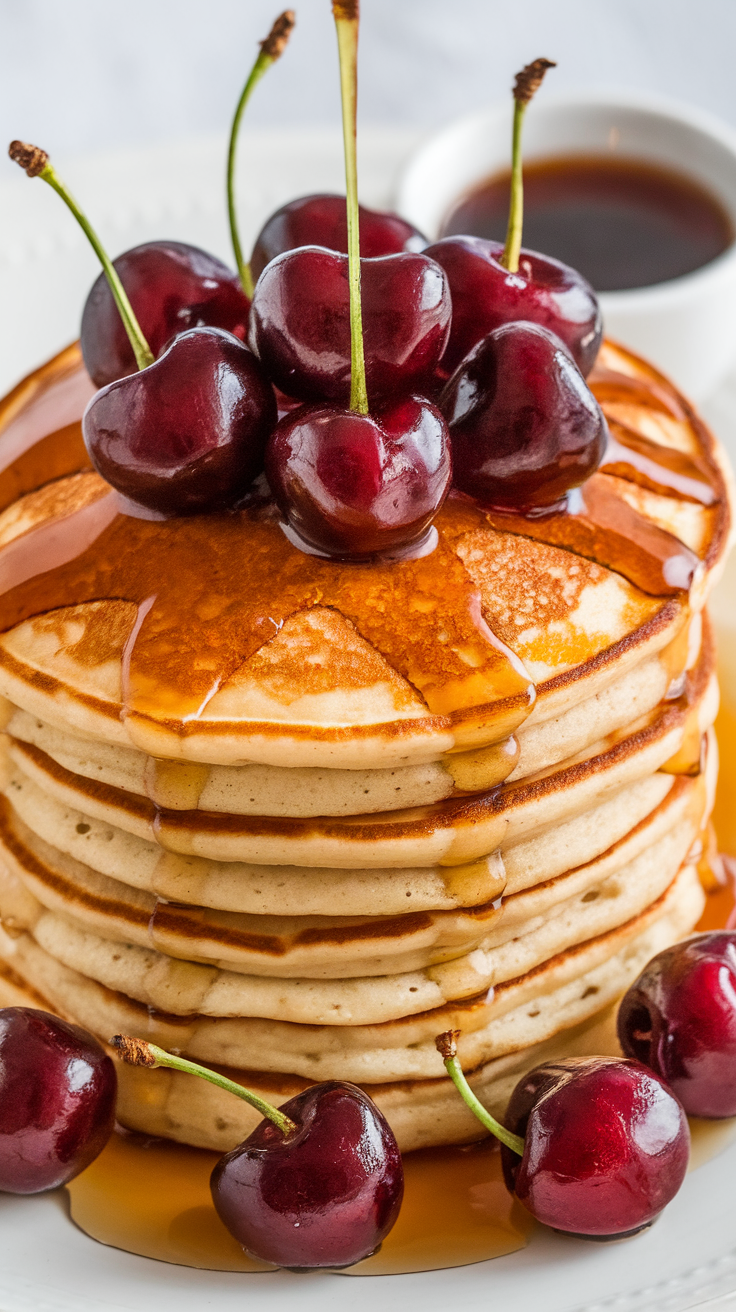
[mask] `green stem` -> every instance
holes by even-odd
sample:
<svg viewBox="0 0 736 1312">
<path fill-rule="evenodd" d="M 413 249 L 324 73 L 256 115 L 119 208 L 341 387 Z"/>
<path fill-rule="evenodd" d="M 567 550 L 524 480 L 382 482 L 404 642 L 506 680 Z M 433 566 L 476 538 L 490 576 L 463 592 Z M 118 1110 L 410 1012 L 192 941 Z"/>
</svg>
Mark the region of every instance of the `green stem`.
<svg viewBox="0 0 736 1312">
<path fill-rule="evenodd" d="M 332 0 L 339 53 L 347 211 L 351 349 L 351 378 L 350 409 L 360 414 L 368 413 L 361 301 L 361 279 L 356 147 L 357 105 L 357 59 L 359 23 L 357 4 L 351 5 Z"/>
<path fill-rule="evenodd" d="M 294 12 L 288 9 L 276 19 L 268 36 L 261 44 L 260 50 L 246 82 L 237 105 L 230 133 L 227 162 L 227 201 L 231 239 L 236 263 L 244 294 L 252 300 L 254 285 L 249 262 L 245 260 L 239 234 L 237 219 L 234 186 L 237 141 L 242 117 L 254 89 L 265 73 L 281 56 L 295 22 Z"/>
<path fill-rule="evenodd" d="M 290 1118 L 254 1093 L 217 1072 L 183 1058 L 171 1054 L 151 1043 L 127 1036 L 117 1035 L 111 1041 L 111 1045 L 119 1050 L 123 1059 L 130 1064 L 152 1068 L 163 1067 L 195 1075 L 232 1094 L 251 1105 L 263 1116 L 271 1120 L 284 1135 L 292 1134 L 298 1127 Z"/>
<path fill-rule="evenodd" d="M 523 226 L 523 179 L 522 156 L 522 128 L 527 102 L 515 99 L 514 106 L 512 143 L 512 165 L 509 215 L 504 249 L 500 262 L 510 272 L 514 273 L 518 272 Z"/>
<path fill-rule="evenodd" d="M 261 51 L 255 62 L 243 90 L 234 115 L 229 143 L 227 165 L 227 200 L 231 239 L 237 267 L 244 293 L 251 300 L 253 295 L 254 285 L 249 263 L 244 258 L 237 222 L 234 189 L 234 176 L 237 138 L 243 113 L 253 90 L 264 74 L 274 61 Z"/>
<path fill-rule="evenodd" d="M 138 368 L 143 369 L 154 362 L 154 356 L 147 343 L 120 279 L 110 259 L 86 217 L 49 162 L 37 175 L 57 192 L 74 216 L 90 242 L 102 265 L 133 350 Z"/>
<path fill-rule="evenodd" d="M 523 215 L 522 131 L 524 116 L 527 105 L 535 95 L 549 69 L 556 67 L 555 63 L 545 58 L 537 58 L 527 65 L 516 75 L 513 89 L 514 107 L 512 142 L 512 164 L 509 215 L 504 249 L 500 262 L 510 273 L 518 272 L 522 237 Z"/>
<path fill-rule="evenodd" d="M 450 1033 L 439 1036 L 435 1041 L 438 1049 L 443 1057 L 445 1067 L 456 1088 L 469 1108 L 483 1125 L 488 1130 L 505 1145 L 520 1156 L 524 1154 L 524 1139 L 508 1130 L 489 1113 L 476 1096 L 468 1084 L 456 1053 L 454 1038 Z"/>
</svg>

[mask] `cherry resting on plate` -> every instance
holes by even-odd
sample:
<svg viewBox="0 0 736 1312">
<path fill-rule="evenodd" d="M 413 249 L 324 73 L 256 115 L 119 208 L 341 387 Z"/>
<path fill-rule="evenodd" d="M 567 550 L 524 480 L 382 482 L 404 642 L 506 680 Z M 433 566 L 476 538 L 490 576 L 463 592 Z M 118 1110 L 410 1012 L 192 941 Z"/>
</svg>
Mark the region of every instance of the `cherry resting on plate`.
<svg viewBox="0 0 736 1312">
<path fill-rule="evenodd" d="M 296 1123 L 296 1132 L 286 1136 L 269 1120 L 264 1120 L 241 1145 L 221 1158 L 212 1172 L 211 1189 L 216 1210 L 228 1229 L 250 1254 L 275 1264 L 300 1269 L 349 1266 L 375 1252 L 396 1221 L 402 1201 L 404 1184 L 401 1158 L 393 1133 L 380 1111 L 364 1092 L 352 1084 L 332 1081 L 314 1085 L 282 1105 L 279 1110 Z"/>
<path fill-rule="evenodd" d="M 249 305 L 236 274 L 222 262 L 199 248 L 172 241 L 155 241 L 138 246 L 122 254 L 113 262 L 134 310 L 142 332 L 155 356 L 159 355 L 175 335 L 200 325 L 222 328 L 244 341 L 247 334 Z M 81 345 L 86 369 L 99 388 L 134 372 L 137 367 L 135 356 L 104 271 L 94 283 L 84 307 L 81 329 Z"/>
<path fill-rule="evenodd" d="M 431 522 L 449 490 L 452 469 L 446 425 L 437 409 L 419 397 L 407 397 L 369 416 L 329 406 L 305 406 L 281 418 L 270 439 L 266 451 L 266 473 L 274 496 L 296 537 L 319 553 L 341 558 L 367 558 L 374 554 L 420 546 L 427 537 Z"/>
<path fill-rule="evenodd" d="M 350 1083 L 330 1081 L 313 1085 L 277 1108 L 219 1071 L 206 1068 L 132 1036 L 116 1035 L 109 1041 L 127 1063 L 148 1068 L 164 1067 L 197 1076 L 251 1104 L 265 1117 L 243 1143 L 221 1158 L 211 1174 L 211 1192 L 218 1214 L 232 1235 L 256 1258 L 294 1269 L 349 1266 L 373 1254 L 396 1222 L 403 1196 L 404 1180 L 401 1157 L 392 1130 L 375 1104 L 361 1089 Z"/>
<path fill-rule="evenodd" d="M 623 1237 L 649 1226 L 679 1190 L 687 1169 L 689 1154 L 689 1129 L 682 1105 L 662 1081 L 639 1062 L 604 1057 L 567 1058 L 537 1067 L 520 1081 L 511 1096 L 505 1119 L 506 1127 L 524 1138 L 523 1158 L 502 1144 L 503 1169 L 507 1185 L 539 1221 L 570 1234 L 598 1239 Z"/>
<path fill-rule="evenodd" d="M 146 368 L 110 384 L 91 399 L 83 418 L 83 435 L 93 466 L 111 485 L 135 503 L 164 514 L 183 514 L 231 506 L 239 499 L 262 467 L 265 444 L 277 420 L 274 392 L 255 357 L 237 338 L 217 328 L 195 328 L 178 336 L 160 358 Z"/>
<path fill-rule="evenodd" d="M 250 343 L 276 386 L 286 394 L 307 401 L 332 401 L 346 406 L 350 395 L 351 363 L 351 329 L 348 257 L 315 245 L 290 251 L 271 261 L 256 284 L 251 312 Z M 451 305 L 446 276 L 438 264 L 419 253 L 403 253 L 361 261 L 362 319 L 368 396 L 372 405 L 413 392 L 423 393 L 434 384 L 436 370 L 450 330 Z"/>
<path fill-rule="evenodd" d="M 250 263 L 252 278 L 257 281 L 267 264 L 277 256 L 298 247 L 316 245 L 347 254 L 347 225 L 345 197 L 332 194 L 314 194 L 292 200 L 273 213 L 265 223 L 256 239 Z M 419 252 L 428 244 L 426 238 L 407 221 L 392 213 L 373 210 L 359 206 L 360 252 L 365 259 L 407 251 Z"/>
<path fill-rule="evenodd" d="M 98 1156 L 110 1137 L 114 1123 L 117 1080 L 114 1065 L 99 1043 L 82 1029 L 41 1010 L 19 1007 L 0 1009 L 0 1191 L 28 1194 L 54 1188 L 74 1178 Z"/>
<path fill-rule="evenodd" d="M 709 1118 L 736 1116 L 736 934 L 725 930 L 699 934 L 677 943 L 656 955 L 625 994 L 618 1013 L 618 1034 L 623 1049 L 668 1082 L 689 1114 Z"/>
<path fill-rule="evenodd" d="M 453 236 L 441 240 L 427 247 L 424 253 L 443 266 L 448 279 L 453 309 L 450 337 L 441 364 L 444 375 L 448 376 L 480 340 L 502 324 L 517 320 L 532 321 L 554 332 L 566 345 L 583 375 L 587 376 L 595 361 L 602 338 L 602 319 L 597 299 L 591 286 L 577 271 L 552 258 L 521 248 L 518 273 L 511 273 L 500 262 L 504 244 L 470 236 Z"/>
<path fill-rule="evenodd" d="M 535 323 L 517 322 L 503 325 L 478 344 L 447 383 L 438 403 L 449 425 L 452 450 L 454 485 L 486 506 L 523 511 L 555 506 L 570 489 L 582 484 L 598 467 L 606 450 L 607 426 L 599 405 L 560 339 Z"/>
</svg>

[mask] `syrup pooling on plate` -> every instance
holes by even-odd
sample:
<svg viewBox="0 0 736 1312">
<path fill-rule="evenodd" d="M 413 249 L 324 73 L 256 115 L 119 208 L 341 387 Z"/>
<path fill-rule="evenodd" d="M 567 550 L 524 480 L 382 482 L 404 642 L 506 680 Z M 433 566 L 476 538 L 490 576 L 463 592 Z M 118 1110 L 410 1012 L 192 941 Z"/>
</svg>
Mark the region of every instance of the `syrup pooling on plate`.
<svg viewBox="0 0 736 1312">
<path fill-rule="evenodd" d="M 40 525 L 0 551 L 0 631 L 29 617 L 94 600 L 117 597 L 135 605 L 126 652 L 126 711 L 188 719 L 196 717 L 231 674 L 279 631 L 288 616 L 315 605 L 337 608 L 424 697 L 432 714 L 445 715 L 495 703 L 497 723 L 486 739 L 501 738 L 526 717 L 534 692 L 520 661 L 491 632 L 481 614 L 479 594 L 451 545 L 464 534 L 488 524 L 565 547 L 614 569 L 651 594 L 665 597 L 688 587 L 698 561 L 692 552 L 623 502 L 599 474 L 587 483 L 571 512 L 537 518 L 489 514 L 453 497 L 437 518 L 441 544 L 430 556 L 414 561 L 344 565 L 304 555 L 286 541 L 270 506 L 233 513 L 153 521 L 127 515 L 102 482 L 85 492 L 86 503 L 73 513 Z M 656 463 L 658 489 L 707 501 L 701 464 L 637 435 L 638 452 L 632 454 L 632 482 L 642 478 L 640 454 L 650 478 Z M 602 402 L 653 405 L 669 420 L 682 422 L 687 416 L 664 385 L 597 368 L 593 383 Z M 44 384 L 40 397 L 46 409 L 54 389 L 69 386 L 69 362 L 65 353 L 58 360 L 59 382 Z M 708 468 L 709 484 L 718 486 L 717 472 Z M 63 446 L 66 428 L 51 436 Z M 182 615 L 182 597 L 187 599 L 186 624 Z M 617 456 L 616 473 L 626 475 Z"/>
<path fill-rule="evenodd" d="M 73 1220 L 85 1233 L 111 1246 L 161 1260 L 198 1268 L 256 1273 L 275 1269 L 246 1255 L 219 1220 L 210 1200 L 209 1175 L 218 1157 L 213 1152 L 119 1131 L 92 1167 L 68 1187 Z M 503 1185 L 499 1153 L 491 1142 L 413 1152 L 404 1157 L 405 1195 L 398 1221 L 376 1254 L 340 1274 L 347 1275 L 380 1275 L 433 1270 L 487 1260 L 523 1248 L 535 1223 Z"/>
</svg>

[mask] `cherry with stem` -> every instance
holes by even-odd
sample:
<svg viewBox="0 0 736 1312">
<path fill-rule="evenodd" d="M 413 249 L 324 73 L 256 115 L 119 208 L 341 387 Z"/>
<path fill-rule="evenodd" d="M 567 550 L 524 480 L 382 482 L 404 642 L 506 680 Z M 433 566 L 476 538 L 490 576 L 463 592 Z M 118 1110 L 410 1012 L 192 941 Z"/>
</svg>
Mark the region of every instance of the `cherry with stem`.
<svg viewBox="0 0 736 1312">
<path fill-rule="evenodd" d="M 251 1104 L 264 1118 L 246 1140 L 219 1160 L 211 1175 L 211 1192 L 216 1211 L 229 1231 L 250 1254 L 273 1264 L 299 1270 L 352 1265 L 375 1252 L 397 1219 L 403 1195 L 403 1168 L 396 1140 L 387 1122 L 370 1098 L 355 1085 L 333 1080 L 310 1086 L 278 1108 L 223 1075 L 136 1038 L 117 1035 L 110 1041 L 127 1063 L 151 1068 L 164 1067 L 199 1077 Z"/>
<path fill-rule="evenodd" d="M 515 274 L 519 268 L 523 224 L 523 175 L 522 132 L 526 109 L 542 82 L 547 71 L 557 66 L 555 62 L 539 57 L 516 74 L 513 92 L 514 106 L 512 140 L 512 164 L 509 215 L 505 243 L 499 262 L 510 272 Z"/>
<path fill-rule="evenodd" d="M 303 407 L 282 418 L 269 441 L 265 460 L 267 477 L 283 515 L 287 534 L 303 550 L 344 559 L 363 560 L 379 554 L 419 554 L 434 545 L 431 522 L 449 489 L 451 462 L 446 425 L 438 410 L 423 399 L 411 395 L 383 405 L 375 414 L 369 414 L 362 308 L 356 151 L 356 103 L 359 12 L 358 1 L 332 0 L 340 66 L 347 205 L 350 362 L 349 409 L 330 404 Z M 331 263 L 341 258 L 315 247 L 280 257 L 284 262 L 300 255 L 323 257 Z M 372 263 L 378 265 L 424 257 L 395 255 Z"/>
<path fill-rule="evenodd" d="M 294 10 L 285 10 L 275 21 L 267 37 L 260 43 L 260 50 L 248 77 L 235 110 L 229 140 L 227 162 L 227 204 L 232 246 L 244 294 L 251 300 L 253 295 L 254 282 L 250 266 L 244 257 L 237 220 L 234 184 L 237 142 L 242 116 L 254 89 L 265 73 L 282 55 L 296 21 Z"/>
<path fill-rule="evenodd" d="M 101 263 L 140 370 L 153 363 L 154 357 L 145 338 L 121 281 L 114 266 L 91 224 L 55 170 L 46 151 L 33 145 L 16 140 L 10 143 L 8 153 L 11 159 L 23 168 L 29 178 L 40 177 L 59 195 L 74 216 L 87 237 Z"/>
<path fill-rule="evenodd" d="M 503 1127 L 483 1107 L 468 1084 L 457 1056 L 458 1031 L 446 1031 L 434 1040 L 450 1077 L 472 1113 L 500 1140 L 505 1182 L 536 1219 L 564 1233 L 599 1241 L 631 1236 L 649 1227 L 678 1191 L 687 1170 L 689 1155 L 689 1131 L 684 1109 L 668 1085 L 638 1061 L 608 1057 L 566 1058 L 541 1064 L 522 1077 L 511 1094 Z"/>
<path fill-rule="evenodd" d="M 467 235 L 448 236 L 427 247 L 425 253 L 443 266 L 449 280 L 453 306 L 452 329 L 439 370 L 445 380 L 480 341 L 503 324 L 521 320 L 534 322 L 554 333 L 564 342 L 585 377 L 594 364 L 602 336 L 602 321 L 597 299 L 591 285 L 575 270 L 557 260 L 522 247 L 523 203 L 522 132 L 527 107 L 553 62 L 540 57 L 517 73 L 513 90 L 514 104 L 510 206 L 505 244 Z"/>
<path fill-rule="evenodd" d="M 277 419 L 275 395 L 258 361 L 236 336 L 217 327 L 199 326 L 177 335 L 158 360 L 154 358 L 117 273 L 95 231 L 40 148 L 15 141 L 8 152 L 30 177 L 41 177 L 60 195 L 79 223 L 100 259 L 138 365 L 138 371 L 109 383 L 92 398 L 83 417 L 83 437 L 94 468 L 133 505 L 165 515 L 225 508 L 237 503 L 262 468 L 264 445 Z"/>
</svg>

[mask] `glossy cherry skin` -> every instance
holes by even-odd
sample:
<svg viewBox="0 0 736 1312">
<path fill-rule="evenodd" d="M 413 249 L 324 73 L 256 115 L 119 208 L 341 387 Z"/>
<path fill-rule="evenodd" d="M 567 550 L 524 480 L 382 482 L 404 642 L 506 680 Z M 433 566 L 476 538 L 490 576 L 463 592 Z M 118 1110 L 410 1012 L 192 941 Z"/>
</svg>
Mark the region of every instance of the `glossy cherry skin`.
<svg viewBox="0 0 736 1312">
<path fill-rule="evenodd" d="M 270 216 L 256 238 L 250 264 L 253 280 L 257 280 L 268 263 L 278 255 L 301 246 L 316 245 L 347 254 L 347 218 L 345 196 L 330 194 L 315 194 L 298 198 L 284 205 Z M 365 259 L 407 251 L 422 251 L 428 241 L 417 229 L 396 214 L 373 210 L 359 206 L 360 252 Z"/>
<path fill-rule="evenodd" d="M 678 1192 L 687 1171 L 690 1141 L 687 1120 L 680 1102 L 659 1078 L 638 1062 L 606 1057 L 567 1058 L 537 1067 L 519 1082 L 510 1099 L 504 1124 L 525 1139 L 523 1158 L 503 1146 L 502 1157 L 506 1184 L 538 1220 L 558 1230 L 598 1239 L 622 1237 L 647 1227 Z"/>
<path fill-rule="evenodd" d="M 266 450 L 266 475 L 286 522 L 298 540 L 319 553 L 346 559 L 367 559 L 373 555 L 411 548 L 426 539 L 432 520 L 449 490 L 452 470 L 447 428 L 437 408 L 420 398 L 408 397 L 366 417 L 331 406 L 305 406 L 280 419 Z"/>
<path fill-rule="evenodd" d="M 161 357 L 146 369 L 114 382 L 94 395 L 83 416 L 83 437 L 93 465 L 108 482 L 131 501 L 161 514 L 183 514 L 233 505 L 262 468 L 265 443 L 276 422 L 276 403 L 273 391 L 256 358 L 237 338 L 216 328 L 197 328 L 178 336 Z"/>
<path fill-rule="evenodd" d="M 236 274 L 222 262 L 199 248 L 172 241 L 157 241 L 140 245 L 122 254 L 113 262 L 153 355 L 158 356 L 176 334 L 201 325 L 220 327 L 244 341 L 247 334 L 249 305 Z M 93 285 L 84 307 L 81 329 L 81 345 L 86 368 L 94 383 L 100 388 L 137 370 L 137 363 L 104 272 Z"/>
<path fill-rule="evenodd" d="M 656 955 L 625 994 L 618 1013 L 618 1035 L 624 1052 L 645 1064 L 670 1085 L 689 1114 L 709 1118 L 736 1116 L 736 933 L 723 930 L 699 934 L 678 943 Z"/>
<path fill-rule="evenodd" d="M 110 1137 L 114 1124 L 116 1093 L 116 1067 L 97 1041 L 81 1028 L 39 1009 L 11 1007 L 0 1010 L 0 1190 L 11 1193 L 30 1194 L 57 1187 L 76 1176 L 98 1156 Z"/>
<path fill-rule="evenodd" d="M 543 327 L 529 322 L 514 322 L 498 328 L 476 346 L 447 383 L 438 402 L 450 428 L 455 486 L 484 505 L 526 511 L 552 506 L 592 474 L 603 458 L 607 441 L 607 426 L 599 405 L 561 341 Z"/>
<path fill-rule="evenodd" d="M 251 1255 L 276 1265 L 300 1269 L 349 1266 L 372 1254 L 395 1224 L 403 1198 L 404 1180 L 400 1153 L 389 1125 L 372 1100 L 356 1085 L 332 1081 L 314 1085 L 282 1105 L 281 1109 L 299 1128 L 287 1138 L 268 1120 L 263 1120 L 244 1142 L 217 1162 L 210 1181 L 215 1208 L 229 1231 Z"/>
<path fill-rule="evenodd" d="M 342 406 L 349 403 L 351 376 L 348 271 L 348 257 L 313 245 L 287 252 L 269 263 L 256 285 L 251 312 L 250 343 L 275 385 L 283 392 L 306 401 L 332 401 Z M 361 261 L 362 315 L 368 398 L 371 406 L 414 391 L 423 394 L 434 384 L 436 369 L 450 329 L 451 305 L 446 277 L 438 265 L 421 254 L 405 253 Z"/>
<path fill-rule="evenodd" d="M 592 287 L 577 271 L 554 259 L 522 248 L 518 273 L 511 274 L 500 262 L 504 244 L 470 236 L 455 236 L 443 239 L 427 247 L 425 253 L 442 265 L 448 277 L 453 305 L 452 333 L 442 362 L 442 369 L 446 378 L 479 341 L 500 325 L 516 320 L 532 321 L 550 329 L 565 343 L 582 373 L 586 376 L 594 364 L 602 338 L 602 319 L 597 299 Z"/>
</svg>

